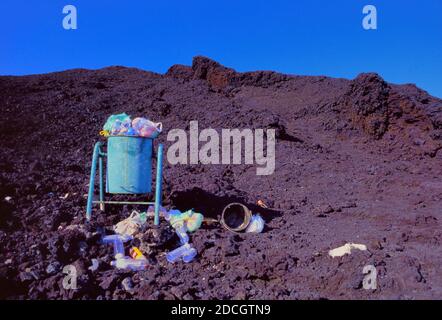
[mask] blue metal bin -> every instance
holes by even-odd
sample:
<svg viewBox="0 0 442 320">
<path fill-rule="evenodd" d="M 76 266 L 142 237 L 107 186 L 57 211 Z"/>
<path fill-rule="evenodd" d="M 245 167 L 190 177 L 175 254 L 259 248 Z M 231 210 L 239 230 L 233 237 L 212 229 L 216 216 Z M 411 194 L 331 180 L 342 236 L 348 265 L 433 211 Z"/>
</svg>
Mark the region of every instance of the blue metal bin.
<svg viewBox="0 0 442 320">
<path fill-rule="evenodd" d="M 107 167 L 106 192 L 113 194 L 145 194 L 151 192 L 152 188 L 152 147 L 153 143 L 152 139 L 140 137 L 122 136 L 108 136 L 107 163 Z"/>
<path fill-rule="evenodd" d="M 92 159 L 89 187 L 86 211 L 86 216 L 87 220 L 91 219 L 93 204 L 100 204 L 100 208 L 103 212 L 106 204 L 119 204 L 154 205 L 155 209 L 154 224 L 159 226 L 159 210 L 161 205 L 162 185 L 162 175 L 163 145 L 159 144 L 157 152 L 156 166 L 155 193 L 155 199 L 153 202 L 143 201 L 105 201 L 104 182 L 104 160 L 107 156 L 106 177 L 106 192 L 112 194 L 149 194 L 152 190 L 153 139 L 134 136 L 109 136 L 107 139 L 107 153 L 102 151 L 103 144 L 100 142 L 95 143 Z M 94 200 L 94 190 L 97 165 L 99 174 L 99 201 Z"/>
</svg>

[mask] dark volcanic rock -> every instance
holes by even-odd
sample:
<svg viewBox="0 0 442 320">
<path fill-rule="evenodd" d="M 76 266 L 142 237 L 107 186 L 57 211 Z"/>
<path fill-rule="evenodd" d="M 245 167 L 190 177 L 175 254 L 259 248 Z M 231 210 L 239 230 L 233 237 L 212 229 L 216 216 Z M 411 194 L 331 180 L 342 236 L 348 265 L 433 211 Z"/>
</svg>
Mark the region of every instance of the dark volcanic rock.
<svg viewBox="0 0 442 320">
<path fill-rule="evenodd" d="M 169 68 L 166 74 L 166 76 L 175 78 L 179 78 L 187 80 L 189 80 L 193 78 L 193 71 L 191 67 L 182 65 L 173 65 L 173 66 Z"/>
<path fill-rule="evenodd" d="M 389 86 L 379 75 L 372 73 L 360 75 L 350 83 L 349 89 L 342 99 L 341 103 L 350 111 L 350 116 L 353 122 L 361 127 L 368 134 L 377 139 L 381 138 L 388 128 L 389 122 L 388 97 L 389 93 Z"/>
<path fill-rule="evenodd" d="M 353 80 L 287 75 L 269 71 L 237 72 L 205 57 L 195 57 L 191 66 L 174 65 L 164 75 L 123 67 L 111 67 L 98 70 L 77 69 L 49 74 L 0 78 L 0 299 L 261 299 L 423 299 L 442 298 L 442 281 L 439 270 L 442 263 L 441 193 L 442 159 L 442 101 L 413 85 L 388 84 L 376 74 L 362 74 Z M 125 246 L 140 245 L 149 261 L 148 269 L 137 273 L 116 270 L 109 264 L 114 259 L 112 246 L 99 243 L 102 235 L 111 233 L 111 226 L 127 217 L 136 206 L 107 206 L 105 214 L 94 206 L 92 220 L 86 224 L 85 209 L 93 145 L 99 140 L 106 141 L 98 134 L 109 115 L 122 112 L 164 123 L 164 132 L 158 139 L 168 150 L 167 131 L 176 128 L 188 131 L 190 120 L 198 121 L 199 129 L 212 128 L 219 132 L 224 128 L 276 129 L 275 172 L 269 176 L 256 176 L 256 164 L 195 165 L 172 165 L 164 158 L 163 204 L 168 208 L 195 209 L 211 221 L 189 236 L 199 255 L 190 263 L 167 263 L 164 254 L 180 245 L 177 237 L 164 219 L 158 230 L 151 229 L 151 220 L 141 235 Z M 224 207 L 230 202 L 241 202 L 265 219 L 265 228 L 262 234 L 232 234 L 213 220 L 219 218 Z M 332 259 L 327 251 L 349 242 L 366 244 L 370 250 Z M 378 289 L 371 292 L 360 287 L 365 265 L 374 265 L 378 273 Z M 77 272 L 77 290 L 63 289 L 66 265 Z M 105 196 L 113 200 L 127 200 L 126 196 Z M 147 201 L 145 196 L 133 196 L 131 200 Z M 257 205 L 258 199 L 267 204 L 267 210 Z M 99 267 L 91 271 L 92 258 Z"/>
<path fill-rule="evenodd" d="M 206 80 L 213 87 L 219 89 L 225 88 L 226 86 L 230 84 L 231 79 L 236 73 L 233 69 L 227 68 L 221 65 L 217 62 L 202 56 L 198 56 L 193 59 L 192 67 L 193 73 L 193 79 L 199 79 Z"/>
</svg>

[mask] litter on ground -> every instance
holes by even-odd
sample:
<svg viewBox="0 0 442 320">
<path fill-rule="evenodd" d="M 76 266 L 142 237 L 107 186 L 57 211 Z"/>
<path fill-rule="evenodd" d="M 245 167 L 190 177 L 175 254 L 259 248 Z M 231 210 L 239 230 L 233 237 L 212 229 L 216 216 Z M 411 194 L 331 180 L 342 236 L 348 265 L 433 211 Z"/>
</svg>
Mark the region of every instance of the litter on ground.
<svg viewBox="0 0 442 320">
<path fill-rule="evenodd" d="M 94 271 L 96 271 L 98 269 L 99 265 L 99 260 L 94 258 L 91 260 L 92 264 L 88 269 L 93 272 Z"/>
<path fill-rule="evenodd" d="M 337 257 L 341 257 L 347 254 L 351 254 L 351 252 L 353 249 L 357 250 L 366 251 L 367 249 L 366 245 L 360 244 L 348 243 L 340 247 L 333 249 L 329 251 L 329 255 L 333 258 Z"/>
<path fill-rule="evenodd" d="M 184 212 L 180 212 L 179 210 L 172 210 L 169 212 L 170 216 L 169 222 L 175 230 L 180 227 L 185 226 L 187 231 L 194 232 L 199 229 L 201 225 L 204 218 L 202 214 L 194 212 L 193 210 L 189 210 Z"/>
<path fill-rule="evenodd" d="M 114 227 L 114 231 L 119 234 L 132 236 L 136 234 L 141 226 L 146 222 L 147 218 L 147 214 L 145 213 L 141 213 L 137 211 L 133 211 L 129 217 L 121 221 L 117 224 Z"/>
<path fill-rule="evenodd" d="M 221 225 L 228 230 L 232 232 L 237 233 L 243 231 L 247 233 L 260 233 L 263 231 L 265 223 L 262 217 L 258 214 L 253 214 L 245 205 L 238 203 L 231 203 L 225 207 L 222 213 L 221 218 Z"/>
<path fill-rule="evenodd" d="M 106 204 L 127 204 L 131 202 L 115 201 L 104 201 L 104 186 L 103 161 L 106 156 L 106 192 L 110 194 L 143 194 L 151 192 L 151 174 L 146 175 L 146 169 L 151 170 L 153 139 L 157 137 L 162 130 L 162 124 L 153 122 L 145 118 L 138 117 L 132 120 L 128 114 L 122 113 L 109 116 L 100 134 L 108 139 L 107 152 L 103 151 L 101 142 L 96 143 L 93 154 L 86 214 L 86 219 L 91 220 L 92 203 L 100 203 L 100 209 L 104 212 Z M 142 270 L 147 267 L 148 261 L 143 251 L 147 254 L 151 254 L 151 248 L 157 246 L 156 241 L 161 238 L 161 231 L 157 228 L 146 230 L 148 218 L 154 218 L 154 225 L 159 226 L 160 217 L 166 220 L 170 225 L 179 239 L 180 246 L 166 254 L 167 261 L 171 263 L 181 260 L 186 263 L 190 262 L 197 256 L 197 251 L 190 243 L 189 233 L 194 233 L 200 228 L 204 220 L 204 215 L 191 209 L 183 212 L 177 209 L 168 210 L 161 206 L 162 156 L 163 147 L 160 143 L 157 154 L 157 168 L 155 202 L 139 202 L 135 204 L 149 204 L 146 212 L 133 211 L 129 216 L 113 226 L 115 234 L 102 236 L 102 244 L 113 244 L 114 254 L 114 260 L 110 264 L 116 268 L 135 271 Z M 222 210 L 221 225 L 231 232 L 259 233 L 263 231 L 265 223 L 262 217 L 258 214 L 254 214 L 244 205 L 240 203 L 231 203 Z M 99 164 L 100 201 L 93 201 L 94 195 L 94 185 L 97 163 Z M 124 244 L 130 241 L 132 242 L 127 256 Z M 98 260 L 93 260 L 91 270 L 98 268 Z M 268 208 L 264 201 L 260 200 L 256 203 L 263 208 Z M 122 136 L 121 141 L 115 140 L 114 136 Z M 206 219 L 206 222 L 218 221 L 213 219 Z M 64 197 L 59 197 L 66 199 L 70 194 L 66 193 Z M 138 137 L 138 139 L 130 139 L 126 137 Z M 144 142 L 147 148 L 142 147 Z"/>
<path fill-rule="evenodd" d="M 249 224 L 246 229 L 246 232 L 249 233 L 260 233 L 263 231 L 265 222 L 264 221 L 262 217 L 258 214 L 254 215 L 253 215 Z"/>
</svg>

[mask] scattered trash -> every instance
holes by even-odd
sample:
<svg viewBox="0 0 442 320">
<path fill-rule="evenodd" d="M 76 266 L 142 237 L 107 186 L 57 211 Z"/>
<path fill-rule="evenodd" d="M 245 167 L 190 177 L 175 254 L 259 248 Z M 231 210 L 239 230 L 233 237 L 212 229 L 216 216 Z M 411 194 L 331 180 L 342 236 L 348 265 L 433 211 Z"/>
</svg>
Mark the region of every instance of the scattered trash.
<svg viewBox="0 0 442 320">
<path fill-rule="evenodd" d="M 133 289 L 133 283 L 131 278 L 129 277 L 127 277 L 123 279 L 122 283 L 121 283 L 124 290 L 128 292 L 131 292 Z"/>
<path fill-rule="evenodd" d="M 115 260 L 111 262 L 111 265 L 119 269 L 129 269 L 135 271 L 143 270 L 147 265 L 148 261 L 139 248 L 134 246 L 129 251 L 129 257 L 125 255 L 123 243 L 133 239 L 134 236 L 141 241 L 141 247 L 143 247 L 144 239 L 147 233 L 142 231 L 142 227 L 146 222 L 147 218 L 154 215 L 155 206 L 150 206 L 146 212 L 133 211 L 129 217 L 121 221 L 114 226 L 115 235 L 104 236 L 102 240 L 103 244 L 113 244 Z M 197 254 L 197 250 L 189 244 L 189 237 L 187 232 L 194 232 L 200 228 L 204 218 L 202 214 L 190 210 L 183 212 L 175 209 L 168 211 L 164 208 L 160 206 L 160 213 L 170 224 L 174 228 L 176 233 L 180 240 L 181 246 L 167 254 L 167 261 L 174 262 L 180 259 L 187 263 L 192 261 Z M 257 225 L 254 230 L 260 228 Z"/>
<path fill-rule="evenodd" d="M 167 214 L 166 219 L 168 221 L 170 221 L 171 217 L 175 217 L 175 219 L 179 219 L 177 218 L 182 214 L 180 210 L 175 209 L 171 209 Z"/>
<path fill-rule="evenodd" d="M 130 116 L 125 113 L 115 115 L 111 115 L 107 120 L 100 134 L 105 137 L 118 135 L 127 136 L 136 136 L 154 139 L 161 133 L 163 128 L 162 123 L 156 123 L 144 118 L 139 117 L 131 120 Z"/>
<path fill-rule="evenodd" d="M 67 193 L 63 196 L 61 196 L 58 198 L 65 200 L 63 199 L 67 199 L 69 195 L 69 193 Z"/>
<path fill-rule="evenodd" d="M 239 203 L 231 203 L 225 207 L 222 213 L 221 218 L 221 225 L 228 230 L 232 232 L 237 233 L 244 231 L 247 233 L 261 233 L 264 228 L 265 222 L 262 217 L 258 214 L 253 215 L 251 211 L 244 205 Z M 265 205 L 260 199 L 262 205 Z"/>
<path fill-rule="evenodd" d="M 177 261 L 181 258 L 185 263 L 188 263 L 192 261 L 197 254 L 197 253 L 196 249 L 192 247 L 189 243 L 187 243 L 170 252 L 166 255 L 166 258 L 168 262 L 173 263 Z"/>
<path fill-rule="evenodd" d="M 160 228 L 152 228 L 147 224 L 142 227 L 139 232 L 134 236 L 135 240 L 134 243 L 140 250 L 143 254 L 147 255 L 151 255 L 152 251 L 156 251 L 160 250 L 166 246 L 170 243 L 172 239 L 176 237 L 175 231 L 170 225 L 165 225 Z"/>
<path fill-rule="evenodd" d="M 362 251 L 366 251 L 367 249 L 366 245 L 361 244 L 347 243 L 347 244 L 329 251 L 329 255 L 333 258 L 337 257 L 341 257 L 347 254 L 351 254 L 351 250 L 354 249 L 360 250 Z"/>
<path fill-rule="evenodd" d="M 246 232 L 249 233 L 260 233 L 263 231 L 265 223 L 262 217 L 258 214 L 254 215 L 253 215 L 249 224 L 246 229 Z"/>
<path fill-rule="evenodd" d="M 119 259 L 119 257 L 124 257 L 124 248 L 123 243 L 133 239 L 133 237 L 132 236 L 116 234 L 114 235 L 110 235 L 103 237 L 102 242 L 105 244 L 113 244 L 114 248 L 114 255 L 116 259 Z"/>
<path fill-rule="evenodd" d="M 189 236 L 187 234 L 187 229 L 184 225 L 177 228 L 176 229 L 176 233 L 178 236 L 180 240 L 180 243 L 183 245 L 189 242 Z"/>
<path fill-rule="evenodd" d="M 192 210 L 187 211 L 182 213 L 178 210 L 169 210 L 169 221 L 173 228 L 176 229 L 180 227 L 185 226 L 187 231 L 194 232 L 199 229 L 202 223 L 204 217 L 201 213 L 197 213 Z"/>
<path fill-rule="evenodd" d="M 93 272 L 97 270 L 99 266 L 99 260 L 94 258 L 91 260 L 92 264 L 88 269 L 92 271 Z"/>
<path fill-rule="evenodd" d="M 204 223 L 208 225 L 216 224 L 220 222 L 218 221 L 220 220 L 212 218 L 208 218 L 204 217 L 203 222 Z"/>
<path fill-rule="evenodd" d="M 175 230 L 176 233 L 180 240 L 181 246 L 167 254 L 166 258 L 168 262 L 173 263 L 181 259 L 186 263 L 190 262 L 194 259 L 197 254 L 197 250 L 189 244 L 189 237 L 187 232 L 194 232 L 199 229 L 202 223 L 204 218 L 201 213 L 197 213 L 191 210 L 184 212 L 174 209 L 169 211 L 166 219 L 168 219 L 171 225 Z"/>
<path fill-rule="evenodd" d="M 263 208 L 269 208 L 264 202 L 263 200 L 258 200 L 257 203 L 257 205 Z"/>
<path fill-rule="evenodd" d="M 248 226 L 250 222 L 252 216 L 252 212 L 248 208 L 242 204 L 238 203 L 231 203 L 225 207 L 222 213 L 221 218 L 221 222 L 222 226 L 228 230 L 233 232 L 237 232 L 244 231 Z"/>
<path fill-rule="evenodd" d="M 125 270 L 127 269 L 133 271 L 139 271 L 143 270 L 147 267 L 148 261 L 145 259 L 133 259 L 129 257 L 125 256 L 124 257 L 120 257 L 113 261 L 111 261 L 111 265 L 117 268 L 117 269 L 121 269 Z"/>
<path fill-rule="evenodd" d="M 125 256 L 125 252 L 124 248 L 123 243 L 133 239 L 132 236 L 116 234 L 117 235 L 110 235 L 103 237 L 102 242 L 106 244 L 112 243 L 114 246 L 114 254 L 115 260 L 110 262 L 110 264 L 118 269 L 128 269 L 134 271 L 140 271 L 145 269 L 148 263 L 147 259 L 144 257 L 136 259 L 132 259 L 131 257 Z"/>
<path fill-rule="evenodd" d="M 131 257 L 131 258 L 136 259 L 146 259 L 146 258 L 140 250 L 140 249 L 136 247 L 132 247 L 129 252 Z"/>
<path fill-rule="evenodd" d="M 192 261 L 196 256 L 197 255 L 197 251 L 196 249 L 192 247 L 182 256 L 183 262 L 188 263 Z"/>
<path fill-rule="evenodd" d="M 10 202 L 12 199 L 12 197 L 8 196 L 7 195 L 4 199 L 5 201 Z"/>
<path fill-rule="evenodd" d="M 6 265 L 8 265 L 12 263 L 12 259 L 8 258 L 10 259 L 5 260 L 4 263 Z"/>
<path fill-rule="evenodd" d="M 134 210 L 129 217 L 121 221 L 117 224 L 114 227 L 114 231 L 119 234 L 132 236 L 136 234 L 141 226 L 146 222 L 147 218 L 147 214 L 143 212 L 143 213 Z"/>
</svg>

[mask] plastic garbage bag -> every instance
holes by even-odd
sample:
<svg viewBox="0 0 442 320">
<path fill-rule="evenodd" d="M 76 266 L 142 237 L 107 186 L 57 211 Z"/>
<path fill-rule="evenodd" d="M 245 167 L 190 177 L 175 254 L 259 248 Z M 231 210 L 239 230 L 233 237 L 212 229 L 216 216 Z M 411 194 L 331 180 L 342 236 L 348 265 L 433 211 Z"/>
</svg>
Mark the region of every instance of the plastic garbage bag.
<svg viewBox="0 0 442 320">
<path fill-rule="evenodd" d="M 141 226 L 146 222 L 147 218 L 147 214 L 145 213 L 141 213 L 137 211 L 134 210 L 129 217 L 121 221 L 115 225 L 113 229 L 117 233 L 121 235 L 125 235 L 132 236 L 136 234 Z"/>
<path fill-rule="evenodd" d="M 136 135 L 135 132 L 131 126 L 131 121 L 129 117 L 128 119 L 122 120 L 124 121 L 117 120 L 113 123 L 112 128 L 110 132 L 111 135 Z"/>
<path fill-rule="evenodd" d="M 117 135 L 128 136 L 136 136 L 154 139 L 162 132 L 163 127 L 161 122 L 156 123 L 149 120 L 145 118 L 139 117 L 136 118 L 132 121 L 129 115 L 125 113 L 120 113 L 122 114 L 111 115 L 107 120 L 100 134 L 104 136 L 112 135 L 113 136 Z"/>
<path fill-rule="evenodd" d="M 169 220 L 172 227 L 176 229 L 182 226 L 185 226 L 189 232 L 194 232 L 199 229 L 202 223 L 204 217 L 201 213 L 197 213 L 192 210 L 188 210 L 188 211 L 182 213 L 178 210 L 172 210 L 170 211 L 169 212 L 170 216 L 170 220 Z"/>
<path fill-rule="evenodd" d="M 263 231 L 265 223 L 262 217 L 258 214 L 254 215 L 253 215 L 249 224 L 246 229 L 246 232 L 249 233 L 260 233 Z"/>
<path fill-rule="evenodd" d="M 135 118 L 132 122 L 132 127 L 135 131 L 135 135 L 148 138 L 152 138 L 153 139 L 157 137 L 162 131 L 162 124 L 161 122 L 155 123 L 145 118 L 137 117 L 139 118 Z"/>
<path fill-rule="evenodd" d="M 189 218 L 186 222 L 186 226 L 189 232 L 194 232 L 200 228 L 204 217 L 203 216 L 201 213 L 198 213 L 194 212 Z"/>
<path fill-rule="evenodd" d="M 116 121 L 118 120 L 120 124 L 125 121 L 130 121 L 130 116 L 125 113 L 120 113 L 122 114 L 111 115 L 107 120 L 103 128 L 104 132 L 105 131 L 111 132 L 113 128 Z"/>
</svg>

